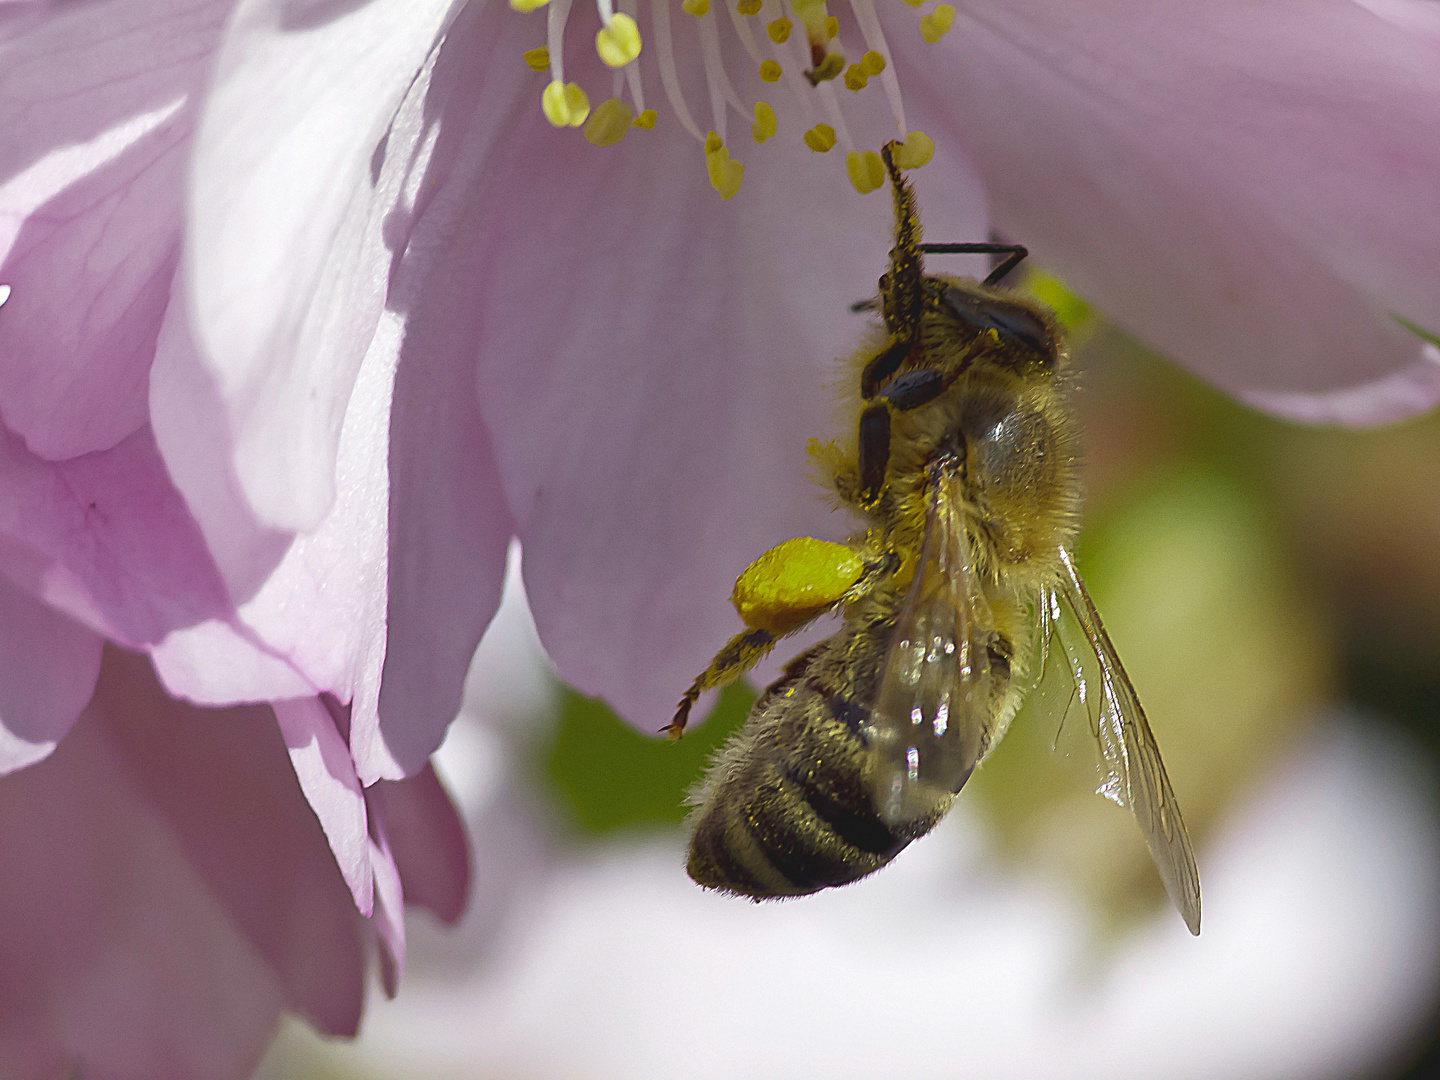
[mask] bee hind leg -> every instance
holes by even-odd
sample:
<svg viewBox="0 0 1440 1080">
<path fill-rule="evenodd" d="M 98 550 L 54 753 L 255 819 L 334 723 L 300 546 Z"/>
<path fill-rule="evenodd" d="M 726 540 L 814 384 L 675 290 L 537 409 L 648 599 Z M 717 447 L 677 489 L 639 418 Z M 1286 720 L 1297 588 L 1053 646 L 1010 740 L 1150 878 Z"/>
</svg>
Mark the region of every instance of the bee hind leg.
<svg viewBox="0 0 1440 1080">
<path fill-rule="evenodd" d="M 777 638 L 766 629 L 752 628 L 733 636 L 719 651 L 706 669 L 694 681 L 681 698 L 672 722 L 661 729 L 672 741 L 681 738 L 687 725 L 690 712 L 699 697 L 707 690 L 725 686 L 736 681 L 765 656 L 775 645 Z"/>
</svg>

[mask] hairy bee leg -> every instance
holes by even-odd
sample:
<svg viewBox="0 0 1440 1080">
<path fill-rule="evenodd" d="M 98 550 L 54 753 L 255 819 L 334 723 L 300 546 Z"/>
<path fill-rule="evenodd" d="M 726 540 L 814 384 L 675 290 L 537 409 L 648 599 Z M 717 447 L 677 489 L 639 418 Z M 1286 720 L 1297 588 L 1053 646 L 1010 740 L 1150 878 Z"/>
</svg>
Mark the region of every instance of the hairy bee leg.
<svg viewBox="0 0 1440 1080">
<path fill-rule="evenodd" d="M 893 150 L 898 144 L 892 140 L 882 147 L 881 156 L 891 182 L 896 222 L 896 242 L 891 251 L 891 268 L 880 281 L 880 292 L 885 323 L 895 339 L 911 343 L 918 328 L 924 302 L 923 267 L 920 242 L 921 228 L 918 209 L 913 190 L 894 161 Z"/>
<path fill-rule="evenodd" d="M 670 724 L 661 729 L 674 741 L 683 735 L 691 709 L 700 696 L 707 690 L 725 686 L 738 680 L 774 647 L 778 639 L 767 630 L 752 628 L 733 636 L 715 656 L 708 667 L 694 681 L 681 698 L 675 715 Z"/>
<path fill-rule="evenodd" d="M 858 446 L 860 489 L 859 495 L 862 506 L 872 506 L 879 498 L 889 464 L 891 422 L 888 406 L 882 402 L 867 406 L 860 418 Z"/>
</svg>

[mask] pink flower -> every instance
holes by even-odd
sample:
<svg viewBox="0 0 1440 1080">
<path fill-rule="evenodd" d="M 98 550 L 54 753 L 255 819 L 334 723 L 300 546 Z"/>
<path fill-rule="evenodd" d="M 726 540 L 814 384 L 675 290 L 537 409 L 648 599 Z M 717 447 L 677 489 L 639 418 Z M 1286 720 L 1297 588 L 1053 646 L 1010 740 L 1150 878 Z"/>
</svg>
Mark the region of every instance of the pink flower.
<svg viewBox="0 0 1440 1080">
<path fill-rule="evenodd" d="M 82 711 L 143 725 L 162 707 L 108 702 L 104 640 L 146 655 L 184 722 L 156 746 L 183 745 L 205 708 L 259 702 L 253 748 L 205 766 L 218 779 L 267 740 L 271 714 L 352 896 L 400 959 L 399 893 L 406 853 L 390 849 L 376 784 L 421 775 L 457 709 L 466 665 L 498 602 L 508 541 L 519 536 L 536 625 L 562 675 L 652 730 L 733 623 L 724 599 L 736 570 L 775 539 L 845 532 L 813 496 L 800 465 L 805 438 L 826 430 L 825 372 L 859 329 L 845 306 L 872 291 L 889 239 L 886 197 L 863 198 L 869 147 L 912 126 L 932 136 L 936 159 L 916 176 L 932 238 L 983 238 L 992 222 L 1130 330 L 1228 391 L 1291 416 L 1359 423 L 1396 419 L 1440 399 L 1440 234 L 1435 230 L 1440 32 L 1422 0 L 1115 5 L 1009 0 L 965 4 L 943 37 L 944 5 L 917 17 L 857 0 L 839 25 L 852 62 L 866 49 L 890 58 L 863 91 L 799 82 L 818 8 L 799 5 L 779 87 L 758 79 L 755 59 L 771 45 L 746 17 L 645 7 L 640 60 L 612 75 L 594 52 L 599 16 L 560 1 L 525 17 L 491 0 L 88 0 L 0 7 L 0 392 L 0 669 L 0 798 L 26 784 L 85 783 L 81 750 L 55 749 Z M 611 81 L 648 94 L 659 122 L 604 149 L 553 123 L 581 117 L 570 81 L 599 93 Z M 448 813 L 431 787 L 434 860 L 406 886 L 460 878 Z M 759 148 L 726 130 L 726 104 L 766 132 L 759 96 L 775 109 L 779 134 Z M 334 1031 L 347 1024 L 277 990 L 234 1033 L 287 1003 Z M 827 123 L 848 163 L 807 150 L 798 133 Z M 528 70 L 520 56 L 547 41 L 559 98 Z M 38 1043 L 34 1059 L 81 1052 L 62 1024 Z M 620 61 L 635 44 L 617 15 L 605 46 Z M 126 1004 L 94 983 L 107 1018 Z M 630 129 L 586 128 L 595 143 Z M 174 780 L 150 773 L 156 800 Z"/>
</svg>

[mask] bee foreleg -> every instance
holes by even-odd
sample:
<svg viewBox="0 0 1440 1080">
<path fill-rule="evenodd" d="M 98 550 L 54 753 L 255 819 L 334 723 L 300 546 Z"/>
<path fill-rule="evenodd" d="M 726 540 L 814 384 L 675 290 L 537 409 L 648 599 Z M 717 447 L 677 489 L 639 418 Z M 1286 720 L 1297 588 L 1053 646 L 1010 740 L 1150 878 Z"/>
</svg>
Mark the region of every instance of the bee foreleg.
<svg viewBox="0 0 1440 1080">
<path fill-rule="evenodd" d="M 774 647 L 777 638 L 765 629 L 751 628 L 732 637 L 685 692 L 669 725 L 661 729 L 673 740 L 680 739 L 687 725 L 689 713 L 697 700 L 707 690 L 725 686 L 736 681 L 748 671 Z"/>
</svg>

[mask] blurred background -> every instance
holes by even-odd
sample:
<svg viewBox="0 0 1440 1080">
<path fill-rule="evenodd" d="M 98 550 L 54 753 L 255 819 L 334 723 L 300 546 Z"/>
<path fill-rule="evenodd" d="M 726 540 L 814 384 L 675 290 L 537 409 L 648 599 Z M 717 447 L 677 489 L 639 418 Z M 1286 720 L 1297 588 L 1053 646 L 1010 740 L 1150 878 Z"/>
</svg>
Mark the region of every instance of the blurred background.
<svg viewBox="0 0 1440 1080">
<path fill-rule="evenodd" d="M 1417 1078 L 1440 1076 L 1440 810 L 1440 416 L 1372 432 L 1299 429 L 1247 411 L 1148 352 L 1040 275 L 1028 282 L 1072 326 L 1079 417 L 1086 436 L 1086 518 L 1076 558 L 1151 718 L 1197 849 L 1204 891 L 1204 933 L 1194 940 L 1167 903 L 1130 815 L 1093 794 L 1093 780 L 1055 760 L 1052 723 L 1024 710 L 943 825 L 870 880 L 799 901 L 760 906 L 703 893 L 685 877 L 682 797 L 709 755 L 744 718 L 754 691 L 731 687 L 706 723 L 677 745 L 645 738 L 553 678 L 514 577 L 471 671 L 465 707 L 437 760 L 471 827 L 475 888 L 466 919 L 452 931 L 412 914 L 408 969 L 397 1001 L 374 991 L 359 1041 L 328 1044 L 296 1022 L 284 1027 L 255 1080 L 790 1078 Z"/>
</svg>

